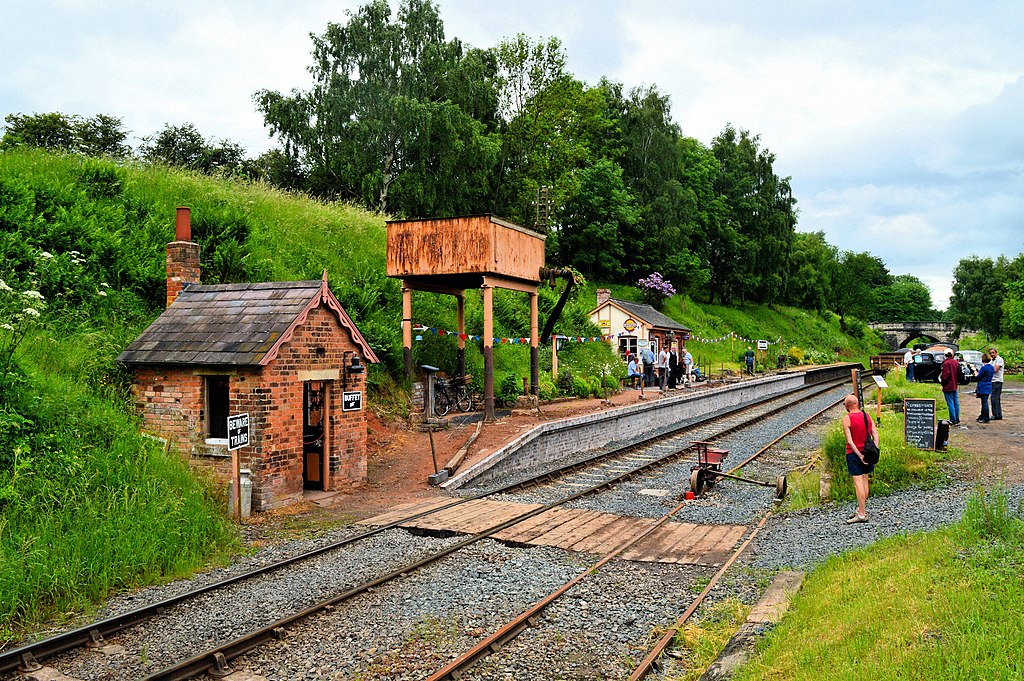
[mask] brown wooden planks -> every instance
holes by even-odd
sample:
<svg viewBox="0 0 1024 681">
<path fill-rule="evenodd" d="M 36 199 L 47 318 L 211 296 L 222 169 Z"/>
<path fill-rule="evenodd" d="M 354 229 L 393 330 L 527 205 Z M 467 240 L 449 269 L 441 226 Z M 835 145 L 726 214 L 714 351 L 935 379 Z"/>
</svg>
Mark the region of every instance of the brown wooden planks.
<svg viewBox="0 0 1024 681">
<path fill-rule="evenodd" d="M 456 502 L 458 499 L 448 498 L 440 498 L 417 502 L 412 502 L 400 505 L 385 513 L 367 519 L 361 520 L 358 524 L 379 526 L 389 524 L 415 514 L 434 508 L 438 508 Z"/>
</svg>

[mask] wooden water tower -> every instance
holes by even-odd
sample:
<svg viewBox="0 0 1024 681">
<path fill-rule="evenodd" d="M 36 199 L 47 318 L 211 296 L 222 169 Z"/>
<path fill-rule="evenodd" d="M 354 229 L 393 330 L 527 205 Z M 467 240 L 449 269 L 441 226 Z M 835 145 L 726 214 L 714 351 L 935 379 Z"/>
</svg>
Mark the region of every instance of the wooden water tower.
<svg viewBox="0 0 1024 681">
<path fill-rule="evenodd" d="M 494 420 L 493 339 L 493 289 L 497 287 L 528 293 L 530 298 L 531 393 L 537 394 L 539 373 L 538 350 L 538 291 L 545 252 L 544 235 L 485 213 L 481 216 L 393 221 L 387 222 L 387 276 L 401 279 L 403 295 L 403 340 L 406 375 L 412 377 L 412 294 L 414 290 L 450 295 L 457 298 L 458 365 L 460 375 L 465 373 L 465 334 L 464 294 L 467 288 L 481 288 L 483 292 L 484 322 L 483 333 L 485 420 Z"/>
</svg>

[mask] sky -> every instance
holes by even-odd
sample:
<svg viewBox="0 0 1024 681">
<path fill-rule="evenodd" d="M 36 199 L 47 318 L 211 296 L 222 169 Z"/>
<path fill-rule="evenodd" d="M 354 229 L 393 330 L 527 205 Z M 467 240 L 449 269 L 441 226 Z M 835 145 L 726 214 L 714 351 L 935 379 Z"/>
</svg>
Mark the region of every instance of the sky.
<svg viewBox="0 0 1024 681">
<path fill-rule="evenodd" d="M 728 124 L 760 136 L 761 145 L 775 154 L 775 173 L 791 177 L 801 232 L 822 231 L 840 250 L 869 251 L 883 260 L 892 274 L 913 274 L 929 285 L 936 308 L 947 308 L 955 265 L 965 256 L 1014 257 L 1024 250 L 1024 4 L 1015 2 L 873 1 L 793 2 L 578 0 L 439 0 L 447 36 L 476 47 L 490 47 L 521 32 L 533 39 L 558 37 L 566 49 L 568 69 L 578 78 L 593 85 L 603 76 L 628 88 L 654 85 L 671 98 L 673 117 L 685 134 L 707 144 Z M 357 0 L 174 0 L 5 0 L 0 17 L 0 116 L 12 113 L 108 114 L 122 118 L 133 144 L 168 125 L 194 124 L 205 137 L 240 142 L 251 157 L 275 146 L 253 105 L 252 94 L 262 88 L 286 93 L 310 88 L 311 33 L 322 34 L 330 22 L 344 23 Z"/>
</svg>

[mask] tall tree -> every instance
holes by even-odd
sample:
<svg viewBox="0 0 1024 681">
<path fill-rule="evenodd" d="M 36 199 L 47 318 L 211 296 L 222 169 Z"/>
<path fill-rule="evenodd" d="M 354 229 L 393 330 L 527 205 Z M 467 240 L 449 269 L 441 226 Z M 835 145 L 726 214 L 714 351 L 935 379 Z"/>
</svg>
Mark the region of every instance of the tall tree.
<svg viewBox="0 0 1024 681">
<path fill-rule="evenodd" d="M 746 131 L 738 131 L 729 124 L 713 141 L 712 148 L 721 166 L 715 190 L 727 201 L 729 209 L 726 227 L 717 236 L 724 241 L 719 245 L 720 262 L 713 266 L 713 275 L 727 299 L 735 295 L 741 299 L 762 302 L 781 299 L 787 286 L 788 263 L 796 222 L 789 178 L 779 178 L 773 171 L 775 156 L 766 149 L 761 149 L 759 136 L 752 136 Z"/>
<path fill-rule="evenodd" d="M 132 149 L 126 144 L 127 135 L 120 118 L 98 113 L 92 118 L 54 112 L 28 115 L 13 113 L 5 116 L 5 131 L 0 143 L 0 148 L 24 145 L 54 150 L 71 151 L 93 156 L 106 156 L 121 157 L 129 155 Z"/>
<path fill-rule="evenodd" d="M 855 317 L 863 321 L 870 320 L 876 303 L 876 292 L 892 283 L 892 277 L 881 259 L 866 252 L 846 252 L 841 253 L 839 265 L 832 285 L 830 306 L 840 317 L 840 327 L 845 332 L 848 327 L 848 317 Z"/>
<path fill-rule="evenodd" d="M 838 249 L 827 242 L 824 232 L 819 231 L 811 233 L 795 233 L 790 262 L 790 286 L 787 292 L 787 302 L 802 308 L 816 310 L 826 310 L 832 296 L 831 292 L 839 263 Z"/>
<path fill-rule="evenodd" d="M 330 23 L 323 35 L 313 35 L 312 87 L 308 92 L 294 91 L 290 97 L 266 89 L 255 94 L 256 104 L 270 130 L 283 140 L 286 151 L 299 157 L 310 170 L 310 189 L 316 193 L 354 199 L 380 210 L 407 216 L 467 212 L 479 203 L 498 152 L 497 141 L 489 134 L 486 123 L 471 117 L 459 103 L 460 99 L 479 116 L 488 117 L 494 102 L 487 96 L 485 79 L 494 66 L 477 50 L 465 55 L 460 41 L 446 41 L 438 9 L 430 0 L 402 0 L 394 21 L 388 0 L 375 0 L 350 13 L 347 24 Z"/>
<path fill-rule="evenodd" d="M 167 125 L 160 131 L 144 138 L 140 150 L 143 158 L 149 161 L 210 173 L 220 170 L 229 170 L 239 167 L 245 159 L 244 149 L 237 143 L 224 139 L 205 139 L 193 124 L 187 123 L 180 126 Z"/>
<path fill-rule="evenodd" d="M 628 244 L 622 242 L 619 235 L 632 229 L 639 219 L 639 213 L 630 194 L 624 185 L 621 168 L 606 158 L 578 172 L 579 187 L 559 210 L 560 227 L 558 238 L 562 263 L 572 265 L 588 276 L 606 280 L 620 278 L 624 272 L 623 264 L 626 260 Z"/>
<path fill-rule="evenodd" d="M 875 302 L 869 322 L 922 321 L 937 319 L 940 315 L 932 307 L 930 290 L 920 279 L 912 275 L 900 275 L 893 278 L 892 283 L 878 290 L 875 296 Z"/>
<path fill-rule="evenodd" d="M 1004 287 L 1006 283 L 1005 275 L 1008 262 L 1002 257 L 997 261 L 987 258 L 971 257 L 960 260 L 954 271 L 954 278 L 950 308 L 952 321 L 961 328 L 984 331 L 989 337 L 999 335 L 1002 313 L 1001 305 Z"/>
</svg>

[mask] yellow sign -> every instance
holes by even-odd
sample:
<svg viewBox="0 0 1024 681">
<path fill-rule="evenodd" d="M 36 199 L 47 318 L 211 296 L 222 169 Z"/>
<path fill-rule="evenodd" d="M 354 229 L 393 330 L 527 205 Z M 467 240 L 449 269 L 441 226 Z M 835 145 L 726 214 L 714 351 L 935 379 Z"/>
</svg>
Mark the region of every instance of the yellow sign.
<svg viewBox="0 0 1024 681">
<path fill-rule="evenodd" d="M 623 328 L 628 332 L 632 333 L 637 327 L 637 323 L 634 319 L 630 318 L 625 320 L 623 324 Z"/>
<path fill-rule="evenodd" d="M 598 319 L 598 325 L 602 330 L 606 330 L 610 329 L 611 321 L 610 319 Z"/>
</svg>

